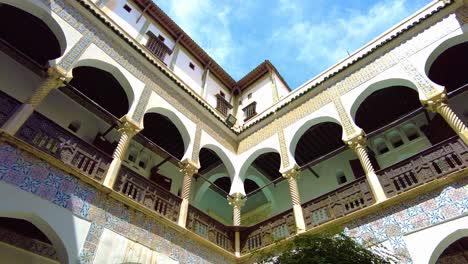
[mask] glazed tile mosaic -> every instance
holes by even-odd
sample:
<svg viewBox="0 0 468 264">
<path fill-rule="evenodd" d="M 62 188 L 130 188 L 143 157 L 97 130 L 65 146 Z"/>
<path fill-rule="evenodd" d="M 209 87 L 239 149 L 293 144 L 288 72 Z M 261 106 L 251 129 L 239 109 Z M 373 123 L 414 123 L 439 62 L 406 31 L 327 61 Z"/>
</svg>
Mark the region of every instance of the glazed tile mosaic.
<svg viewBox="0 0 468 264">
<path fill-rule="evenodd" d="M 100 192 L 93 187 L 58 169 L 32 155 L 5 143 L 0 143 L 0 180 L 18 187 L 25 191 L 32 193 L 61 207 L 68 209 L 76 215 L 92 222 L 91 226 L 80 255 L 81 263 L 92 263 L 102 233 L 105 228 L 172 258 L 180 263 L 214 263 L 219 264 L 231 262 L 207 248 L 198 244 L 194 241 L 186 238 L 179 233 L 161 224 L 141 213 L 124 205 Z"/>
<path fill-rule="evenodd" d="M 391 248 L 387 249 L 391 251 L 400 259 L 399 263 L 413 263 L 410 256 L 404 240 L 404 236 L 411 232 L 455 218 L 461 216 L 468 215 L 468 178 L 466 177 L 459 181 L 446 186 L 442 189 L 421 195 L 417 198 L 395 206 L 390 209 L 359 219 L 348 225 L 344 232 L 354 238 L 359 242 L 366 245 L 373 244 L 389 244 Z"/>
</svg>

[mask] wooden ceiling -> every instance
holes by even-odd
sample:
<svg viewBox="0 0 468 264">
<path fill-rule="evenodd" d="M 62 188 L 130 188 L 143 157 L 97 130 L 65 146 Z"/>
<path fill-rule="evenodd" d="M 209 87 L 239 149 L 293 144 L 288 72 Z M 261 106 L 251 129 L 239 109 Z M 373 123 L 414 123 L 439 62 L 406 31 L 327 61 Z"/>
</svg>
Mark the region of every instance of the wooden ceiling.
<svg viewBox="0 0 468 264">
<path fill-rule="evenodd" d="M 460 44 L 456 45 L 448 49 L 439 56 L 434 62 L 431 67 L 429 71 L 429 78 L 433 81 L 445 87 L 448 93 L 468 83 L 468 76 L 467 72 L 468 66 L 468 42 Z"/>
<path fill-rule="evenodd" d="M 182 137 L 179 132 L 176 126 L 165 116 L 160 114 L 154 113 L 148 113 L 144 115 L 144 129 L 140 133 L 145 137 L 150 140 L 154 143 L 158 145 L 170 154 L 179 160 L 183 157 L 185 149 L 184 143 Z"/>
<path fill-rule="evenodd" d="M 342 130 L 341 126 L 335 123 L 329 122 L 325 122 L 313 126 L 308 129 L 303 135 L 298 142 L 296 148 L 294 156 L 298 165 L 302 166 L 327 154 L 343 146 L 345 144 L 342 140 Z"/>
<path fill-rule="evenodd" d="M 281 159 L 279 153 L 270 152 L 268 153 L 263 154 L 256 158 L 252 164 L 255 168 L 265 176 L 266 176 L 268 180 L 273 181 L 281 177 L 282 177 L 281 173 L 279 172 L 281 163 Z"/>
<path fill-rule="evenodd" d="M 41 65 L 47 65 L 49 60 L 60 57 L 61 53 L 60 45 L 54 34 L 42 20 L 30 14 L 12 6 L 5 4 L 0 4 L 0 30 L 0 38 L 4 40 L 22 52 Z"/>
<path fill-rule="evenodd" d="M 360 105 L 356 113 L 355 120 L 356 124 L 368 134 L 371 132 L 396 120 L 400 117 L 410 112 L 415 110 L 421 106 L 419 99 L 418 93 L 414 90 L 410 88 L 402 86 L 394 86 L 383 89 L 377 91 L 368 96 Z"/>
<path fill-rule="evenodd" d="M 73 78 L 69 84 L 89 98 L 117 118 L 124 116 L 129 111 L 129 104 L 126 93 L 119 83 L 111 73 L 92 67 L 78 67 L 73 70 Z"/>
</svg>

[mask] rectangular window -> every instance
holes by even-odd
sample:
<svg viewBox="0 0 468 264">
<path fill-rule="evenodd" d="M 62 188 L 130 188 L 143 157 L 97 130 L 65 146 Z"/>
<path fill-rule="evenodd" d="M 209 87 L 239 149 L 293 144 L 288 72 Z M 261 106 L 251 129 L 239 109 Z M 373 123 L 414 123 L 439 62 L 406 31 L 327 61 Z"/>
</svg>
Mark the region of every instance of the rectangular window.
<svg viewBox="0 0 468 264">
<path fill-rule="evenodd" d="M 232 105 L 224 98 L 225 95 L 221 90 L 219 94 L 216 94 L 217 102 L 216 109 L 220 112 L 225 116 L 226 116 L 229 114 L 229 110 L 232 109 Z"/>
<path fill-rule="evenodd" d="M 189 66 L 193 71 L 195 69 L 195 65 L 191 62 L 190 61 Z"/>
<path fill-rule="evenodd" d="M 247 97 L 249 98 L 247 99 L 251 99 L 252 97 L 252 93 L 249 93 Z"/>
<path fill-rule="evenodd" d="M 129 5 L 125 4 L 123 8 L 129 13 L 133 10 L 132 9 Z"/>
<path fill-rule="evenodd" d="M 257 114 L 256 111 L 256 102 L 253 102 L 249 104 L 249 105 L 244 108 L 243 109 L 245 118 L 244 121 L 246 121 L 251 118 Z"/>
<path fill-rule="evenodd" d="M 166 56 L 166 55 L 171 53 L 171 49 L 168 48 L 165 44 L 163 39 L 165 38 L 161 36 L 162 35 L 156 36 L 150 31 L 148 31 L 147 34 L 149 38 L 146 44 L 146 48 L 153 54 L 163 62 Z"/>
</svg>

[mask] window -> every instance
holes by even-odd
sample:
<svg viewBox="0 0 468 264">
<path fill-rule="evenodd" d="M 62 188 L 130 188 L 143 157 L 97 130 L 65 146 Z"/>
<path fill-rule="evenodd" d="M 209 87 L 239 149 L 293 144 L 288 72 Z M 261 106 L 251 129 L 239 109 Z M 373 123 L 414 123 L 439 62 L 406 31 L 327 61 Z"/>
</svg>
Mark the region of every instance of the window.
<svg viewBox="0 0 468 264">
<path fill-rule="evenodd" d="M 79 120 L 75 120 L 71 122 L 68 127 L 70 130 L 76 133 L 77 133 L 81 126 L 81 122 Z"/>
<path fill-rule="evenodd" d="M 244 121 L 245 121 L 251 118 L 257 114 L 256 111 L 256 102 L 253 102 L 244 108 L 243 109 L 245 118 Z"/>
<path fill-rule="evenodd" d="M 148 158 L 149 157 L 145 156 L 141 158 L 138 164 L 138 166 L 144 169 L 146 169 L 147 164 L 148 160 Z"/>
<path fill-rule="evenodd" d="M 336 177 L 338 184 L 343 184 L 347 182 L 347 181 L 346 177 L 343 171 L 339 170 L 338 172 L 337 170 Z"/>
<path fill-rule="evenodd" d="M 240 99 L 238 104 L 241 105 L 242 105 L 242 100 Z"/>
<path fill-rule="evenodd" d="M 205 224 L 197 220 L 195 220 L 194 227 L 195 232 L 200 235 L 204 237 L 208 237 L 208 226 Z"/>
<path fill-rule="evenodd" d="M 225 98 L 225 93 L 223 91 L 219 91 L 220 96 L 224 98 Z"/>
<path fill-rule="evenodd" d="M 133 10 L 132 9 L 129 5 L 125 4 L 123 8 L 129 13 Z"/>
<path fill-rule="evenodd" d="M 190 61 L 189 66 L 193 71 L 195 69 L 195 65 L 191 62 Z"/>
<path fill-rule="evenodd" d="M 165 40 L 165 38 L 161 35 L 159 33 L 158 38 L 158 39 L 162 41 L 163 43 Z"/>
<path fill-rule="evenodd" d="M 273 230 L 273 238 L 274 240 L 278 240 L 286 237 L 289 236 L 289 232 L 287 224 L 283 224 L 277 227 Z"/>
<path fill-rule="evenodd" d="M 132 162 L 135 162 L 136 161 L 137 153 L 135 150 L 131 150 L 130 152 L 129 150 L 128 160 Z"/>
<path fill-rule="evenodd" d="M 247 99 L 251 99 L 252 97 L 252 93 L 249 93 L 247 97 L 249 98 Z"/>
<path fill-rule="evenodd" d="M 379 138 L 374 141 L 375 149 L 378 155 L 379 154 L 383 154 L 389 151 L 389 150 L 384 139 L 380 138 Z"/>
<path fill-rule="evenodd" d="M 220 112 L 225 116 L 226 116 L 229 114 L 229 110 L 232 109 L 232 105 L 224 98 L 225 94 L 224 93 L 220 91 L 219 94 L 216 95 L 217 101 L 216 109 Z"/>
</svg>

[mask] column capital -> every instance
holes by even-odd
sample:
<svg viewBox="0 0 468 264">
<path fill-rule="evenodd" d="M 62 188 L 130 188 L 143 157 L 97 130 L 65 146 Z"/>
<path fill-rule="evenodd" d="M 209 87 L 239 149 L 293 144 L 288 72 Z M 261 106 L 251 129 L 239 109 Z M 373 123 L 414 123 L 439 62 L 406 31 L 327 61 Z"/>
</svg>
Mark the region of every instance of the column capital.
<svg viewBox="0 0 468 264">
<path fill-rule="evenodd" d="M 447 95 L 445 91 L 442 92 L 437 94 L 436 94 L 425 100 L 421 100 L 422 105 L 432 112 L 437 112 L 441 106 L 442 106 L 446 105 L 447 101 Z"/>
<path fill-rule="evenodd" d="M 199 167 L 191 160 L 190 159 L 186 159 L 180 162 L 179 161 L 180 173 L 181 171 L 184 175 L 185 176 L 191 177 L 198 172 Z"/>
<path fill-rule="evenodd" d="M 133 136 L 139 132 L 144 128 L 134 120 L 129 117 L 126 115 L 120 119 L 121 124 L 119 126 L 118 131 L 122 133 L 125 133 L 129 135 Z"/>
<path fill-rule="evenodd" d="M 294 165 L 291 169 L 287 170 L 288 171 L 281 172 L 282 176 L 287 179 L 297 179 L 300 173 L 300 169 L 298 165 Z"/>
<path fill-rule="evenodd" d="M 229 205 L 235 208 L 239 208 L 239 209 L 245 204 L 246 200 L 246 196 L 240 193 L 233 193 L 232 195 L 228 195 L 227 198 Z"/>
<path fill-rule="evenodd" d="M 361 133 L 351 138 L 344 141 L 347 146 L 348 144 L 348 147 L 354 150 L 358 149 L 359 148 L 364 148 L 366 145 L 366 136 L 363 130 Z"/>
</svg>

